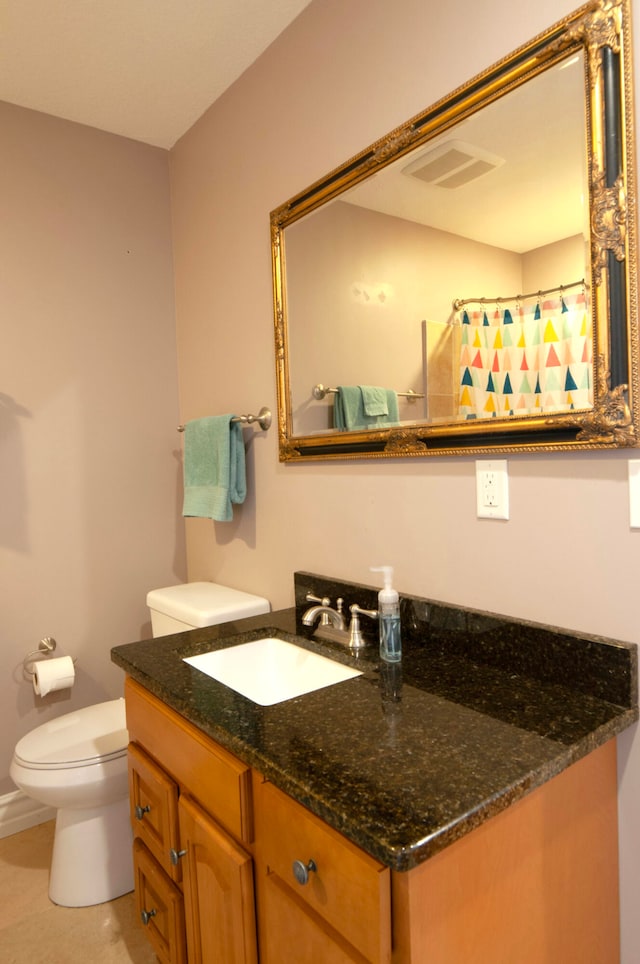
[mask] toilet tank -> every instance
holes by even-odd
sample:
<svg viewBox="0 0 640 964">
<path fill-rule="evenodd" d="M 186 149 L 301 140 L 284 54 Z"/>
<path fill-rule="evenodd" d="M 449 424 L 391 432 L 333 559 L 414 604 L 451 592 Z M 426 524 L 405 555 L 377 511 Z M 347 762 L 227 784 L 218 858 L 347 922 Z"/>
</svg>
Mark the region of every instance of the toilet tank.
<svg viewBox="0 0 640 964">
<path fill-rule="evenodd" d="M 151 613 L 152 635 L 156 637 L 221 623 L 232 620 L 270 612 L 270 602 L 265 598 L 211 582 L 193 582 L 149 591 L 147 598 L 147 605 Z"/>
</svg>

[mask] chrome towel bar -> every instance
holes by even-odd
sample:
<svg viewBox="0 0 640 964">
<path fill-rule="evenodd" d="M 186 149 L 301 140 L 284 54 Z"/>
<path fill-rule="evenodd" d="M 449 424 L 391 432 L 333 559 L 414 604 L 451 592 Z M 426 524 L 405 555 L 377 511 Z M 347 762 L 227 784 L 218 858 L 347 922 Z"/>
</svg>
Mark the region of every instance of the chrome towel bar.
<svg viewBox="0 0 640 964">
<path fill-rule="evenodd" d="M 270 428 L 272 421 L 272 412 L 266 407 L 262 407 L 260 411 L 257 415 L 251 414 L 235 416 L 230 420 L 235 423 L 251 424 L 257 422 L 262 430 L 266 431 Z M 179 424 L 178 429 L 179 432 L 184 432 L 185 426 Z"/>
<path fill-rule="evenodd" d="M 313 387 L 312 392 L 314 398 L 318 400 L 324 399 L 327 394 L 334 394 L 338 392 L 338 388 L 334 388 L 326 387 L 322 384 L 318 384 Z M 404 392 L 396 392 L 396 396 L 412 399 L 424 398 L 424 394 L 417 393 L 411 390 Z"/>
</svg>

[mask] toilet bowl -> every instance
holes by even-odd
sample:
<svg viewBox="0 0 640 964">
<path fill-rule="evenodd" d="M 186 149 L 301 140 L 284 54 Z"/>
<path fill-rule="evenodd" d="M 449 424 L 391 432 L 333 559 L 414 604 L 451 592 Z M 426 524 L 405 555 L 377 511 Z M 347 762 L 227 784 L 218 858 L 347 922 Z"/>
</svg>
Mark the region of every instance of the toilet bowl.
<svg viewBox="0 0 640 964">
<path fill-rule="evenodd" d="M 49 895 L 52 901 L 63 906 L 86 906 L 110 900 L 133 889 L 133 872 L 131 854 L 132 837 L 128 804 L 127 739 L 124 699 L 120 698 L 81 709 L 56 718 L 38 727 L 23 737 L 16 745 L 10 771 L 11 780 L 28 796 L 57 810 L 53 852 L 49 884 Z"/>
<path fill-rule="evenodd" d="M 132 835 L 129 810 L 127 756 L 128 739 L 124 700 L 120 698 L 84 708 L 53 719 L 25 735 L 16 745 L 9 775 L 20 790 L 35 800 L 57 809 L 54 843 L 48 895 L 54 903 L 71 907 L 89 906 L 113 899 L 133 889 Z M 202 582 L 184 584 L 150 592 L 147 599 L 151 612 L 153 637 L 184 631 L 270 611 L 267 599 L 215 584 Z"/>
</svg>

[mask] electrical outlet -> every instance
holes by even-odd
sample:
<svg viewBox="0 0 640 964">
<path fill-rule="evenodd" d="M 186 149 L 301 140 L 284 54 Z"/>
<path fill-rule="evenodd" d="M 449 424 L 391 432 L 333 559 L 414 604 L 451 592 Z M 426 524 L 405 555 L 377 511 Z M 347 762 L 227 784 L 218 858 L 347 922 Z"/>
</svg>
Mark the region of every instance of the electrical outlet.
<svg viewBox="0 0 640 964">
<path fill-rule="evenodd" d="M 508 484 L 507 461 L 502 459 L 497 461 L 476 461 L 476 482 L 477 518 L 485 518 L 509 520 Z"/>
<path fill-rule="evenodd" d="M 640 529 L 640 460 L 629 460 L 628 465 L 629 493 L 630 521 L 630 527 L 633 529 Z"/>
</svg>

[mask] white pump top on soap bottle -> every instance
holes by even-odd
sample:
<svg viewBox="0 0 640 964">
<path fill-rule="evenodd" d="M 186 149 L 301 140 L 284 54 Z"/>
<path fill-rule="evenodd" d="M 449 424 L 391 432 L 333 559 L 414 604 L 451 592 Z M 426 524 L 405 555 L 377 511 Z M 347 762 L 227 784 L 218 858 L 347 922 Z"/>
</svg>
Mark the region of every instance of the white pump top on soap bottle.
<svg viewBox="0 0 640 964">
<path fill-rule="evenodd" d="M 383 573 L 384 587 L 378 594 L 379 624 L 380 657 L 387 662 L 400 662 L 402 653 L 399 599 L 399 593 L 391 586 L 393 575 L 393 567 L 389 566 L 371 567 L 371 571 Z"/>
</svg>

